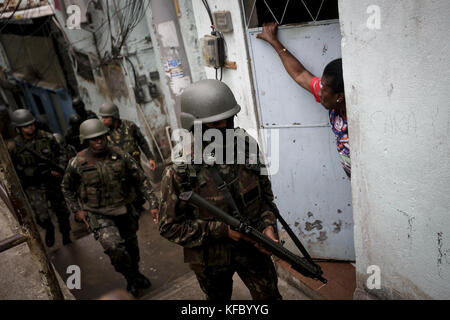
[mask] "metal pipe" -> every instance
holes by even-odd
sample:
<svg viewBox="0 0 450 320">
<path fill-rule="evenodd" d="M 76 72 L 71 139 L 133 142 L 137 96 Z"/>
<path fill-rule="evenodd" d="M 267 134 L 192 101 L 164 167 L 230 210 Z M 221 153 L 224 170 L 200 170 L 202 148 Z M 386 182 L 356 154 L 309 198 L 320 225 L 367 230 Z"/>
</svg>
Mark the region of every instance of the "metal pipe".
<svg viewBox="0 0 450 320">
<path fill-rule="evenodd" d="M 16 247 L 25 242 L 29 239 L 28 238 L 22 234 L 17 234 L 13 236 L 4 240 L 0 241 L 0 253 L 1 253 L 10 249 Z"/>
</svg>

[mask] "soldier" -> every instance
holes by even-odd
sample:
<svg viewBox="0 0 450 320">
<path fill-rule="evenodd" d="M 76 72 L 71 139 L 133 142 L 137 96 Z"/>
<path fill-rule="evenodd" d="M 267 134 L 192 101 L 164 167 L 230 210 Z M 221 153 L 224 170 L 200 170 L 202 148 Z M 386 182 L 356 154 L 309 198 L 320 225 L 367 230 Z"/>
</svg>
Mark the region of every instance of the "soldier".
<svg viewBox="0 0 450 320">
<path fill-rule="evenodd" d="M 63 136 L 59 133 L 54 133 L 53 136 L 60 146 L 61 150 L 61 152 L 63 155 L 64 163 L 66 164 L 65 167 L 66 167 L 68 163 L 72 158 L 76 156 L 77 152 L 74 146 L 67 144 Z"/>
<path fill-rule="evenodd" d="M 50 202 L 58 220 L 59 228 L 63 238 L 63 245 L 71 244 L 70 233 L 71 228 L 69 219 L 70 214 L 67 208 L 57 180 L 62 178 L 62 169 L 65 165 L 64 158 L 59 145 L 53 136 L 49 133 L 36 129 L 36 120 L 29 110 L 23 109 L 13 112 L 12 119 L 19 133 L 9 145 L 9 150 L 18 175 L 36 216 L 36 221 L 40 226 L 46 230 L 45 242 L 48 247 L 53 247 L 55 239 L 54 228 L 48 208 L 47 201 Z M 53 165 L 44 159 L 52 161 Z"/>
<path fill-rule="evenodd" d="M 88 110 L 86 110 L 84 102 L 78 97 L 77 97 L 73 99 L 72 104 L 73 108 L 77 114 L 81 117 L 81 123 L 89 119 L 98 119 L 97 115 L 92 111 Z"/>
<path fill-rule="evenodd" d="M 218 207 L 231 213 L 238 210 L 245 221 L 275 241 L 276 217 L 277 208 L 273 201 L 273 195 L 268 177 L 260 174 L 261 165 L 256 163 L 252 165 L 249 161 L 250 155 L 246 153 L 246 164 L 221 165 L 217 164 L 173 164 L 165 169 L 162 182 L 162 197 L 159 224 L 160 234 L 167 239 L 184 247 L 184 258 L 196 275 L 199 283 L 208 300 L 228 301 L 232 298 L 232 276 L 236 271 L 246 285 L 254 300 L 264 300 L 281 299 L 277 285 L 277 275 L 271 258 L 256 248 L 245 235 L 231 229 L 225 224 L 216 220 L 209 212 L 193 207 L 179 199 L 180 193 L 192 190 Z M 234 117 L 241 109 L 229 88 L 218 80 L 203 80 L 186 88 L 181 97 L 181 118 L 184 129 L 192 131 L 194 121 L 202 123 L 204 133 L 209 128 L 219 129 L 222 133 L 228 129 L 233 129 L 236 135 L 244 139 L 249 136 L 241 129 L 234 129 Z M 232 196 L 232 201 L 222 194 L 223 187 L 218 188 L 219 183 L 214 176 L 224 182 Z M 231 144 L 234 149 L 238 149 L 233 139 Z"/>
<path fill-rule="evenodd" d="M 159 203 L 141 169 L 130 155 L 117 147 L 109 146 L 107 136 L 108 130 L 99 119 L 89 119 L 82 124 L 80 130 L 80 138 L 82 143 L 87 142 L 89 147 L 81 152 L 70 162 L 63 180 L 63 191 L 70 210 L 76 214 L 77 219 L 84 222 L 100 242 L 116 271 L 122 274 L 126 279 L 128 284 L 127 289 L 134 297 L 138 296 L 140 288 L 149 288 L 152 284 L 139 270 L 139 252 L 137 236 L 138 225 L 137 214 L 131 203 L 130 186 L 136 186 L 151 204 L 152 214 L 157 215 Z"/>
<path fill-rule="evenodd" d="M 108 137 L 109 142 L 113 145 L 119 147 L 133 157 L 140 166 L 141 164 L 141 150 L 143 151 L 149 162 L 150 170 L 155 171 L 156 167 L 156 163 L 153 155 L 147 142 L 138 126 L 131 121 L 120 119 L 120 114 L 117 105 L 110 103 L 106 103 L 100 108 L 99 113 L 105 126 L 109 128 L 110 130 Z M 144 197 L 140 194 L 139 190 L 135 190 L 136 198 L 134 202 L 135 207 L 138 212 L 142 212 L 145 202 Z"/>
<path fill-rule="evenodd" d="M 153 172 L 156 168 L 156 162 L 148 144 L 142 133 L 137 125 L 131 121 L 125 120 L 120 118 L 120 113 L 117 105 L 110 103 L 106 103 L 100 108 L 99 113 L 105 126 L 109 128 L 110 132 L 108 136 L 108 139 L 111 144 L 119 147 L 126 152 L 127 152 L 135 159 L 138 164 L 140 164 L 140 154 L 141 156 L 140 148 L 149 161 L 150 168 Z"/>
<path fill-rule="evenodd" d="M 87 148 L 87 144 L 81 144 L 79 136 L 80 132 L 79 131 L 81 123 L 83 122 L 81 117 L 77 114 L 73 114 L 69 119 L 70 127 L 66 133 L 64 139 L 64 140 L 66 144 L 74 147 L 77 152 L 77 153 Z"/>
</svg>

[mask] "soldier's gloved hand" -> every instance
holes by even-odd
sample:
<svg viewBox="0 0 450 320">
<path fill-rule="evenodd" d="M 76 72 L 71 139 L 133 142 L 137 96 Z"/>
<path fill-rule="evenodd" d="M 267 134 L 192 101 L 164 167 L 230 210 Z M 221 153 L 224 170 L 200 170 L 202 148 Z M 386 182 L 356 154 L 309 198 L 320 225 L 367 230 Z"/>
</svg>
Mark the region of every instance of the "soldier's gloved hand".
<svg viewBox="0 0 450 320">
<path fill-rule="evenodd" d="M 151 171 L 155 171 L 156 169 L 156 162 L 153 160 L 149 160 L 149 166 Z"/>
<path fill-rule="evenodd" d="M 86 212 L 84 211 L 77 211 L 75 216 L 78 221 L 80 221 L 84 222 L 87 228 L 90 229 L 89 223 L 87 221 L 86 216 Z"/>
<path fill-rule="evenodd" d="M 152 209 L 151 212 L 153 219 L 154 223 L 157 224 L 159 223 L 159 209 Z"/>
</svg>

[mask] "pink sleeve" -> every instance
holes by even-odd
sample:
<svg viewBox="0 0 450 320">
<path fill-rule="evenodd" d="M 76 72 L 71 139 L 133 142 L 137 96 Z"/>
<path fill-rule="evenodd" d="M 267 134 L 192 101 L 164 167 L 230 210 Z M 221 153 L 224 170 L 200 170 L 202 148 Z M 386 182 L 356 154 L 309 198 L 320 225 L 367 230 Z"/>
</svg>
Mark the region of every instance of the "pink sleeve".
<svg viewBox="0 0 450 320">
<path fill-rule="evenodd" d="M 311 91 L 313 94 L 317 102 L 320 103 L 321 101 L 321 100 L 318 94 L 321 88 L 321 78 L 315 77 L 311 80 L 310 85 Z"/>
</svg>

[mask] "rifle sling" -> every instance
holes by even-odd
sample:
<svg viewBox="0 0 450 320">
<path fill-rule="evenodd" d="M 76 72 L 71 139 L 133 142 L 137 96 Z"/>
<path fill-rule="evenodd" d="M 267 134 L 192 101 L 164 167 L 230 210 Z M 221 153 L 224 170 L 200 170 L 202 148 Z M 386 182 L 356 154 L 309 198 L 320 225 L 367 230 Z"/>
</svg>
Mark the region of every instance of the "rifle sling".
<svg viewBox="0 0 450 320">
<path fill-rule="evenodd" d="M 15 142 L 16 145 L 21 148 L 21 152 L 24 150 L 26 150 L 36 157 L 40 160 L 46 162 L 48 165 L 49 163 L 51 167 L 55 167 L 52 169 L 59 169 L 63 174 L 65 171 L 65 169 L 61 167 L 56 163 L 52 160 L 49 159 L 42 155 L 38 152 L 32 149 L 26 145 L 24 145 L 18 142 Z"/>
<path fill-rule="evenodd" d="M 235 218 L 241 218 L 241 215 L 237 205 L 229 189 L 227 184 L 223 179 L 218 170 L 215 166 L 211 166 L 208 168 L 212 178 L 218 189 L 221 192 L 225 199 L 227 203 Z"/>
<path fill-rule="evenodd" d="M 216 166 L 210 166 L 209 169 L 212 178 L 218 189 L 222 194 L 227 202 L 235 217 L 241 217 L 239 210 L 229 189 L 228 186 L 220 174 Z M 274 212 L 275 215 L 285 229 L 292 240 L 307 261 L 314 265 L 316 265 L 312 258 L 309 254 L 306 249 L 284 219 L 279 212 Z"/>
</svg>

